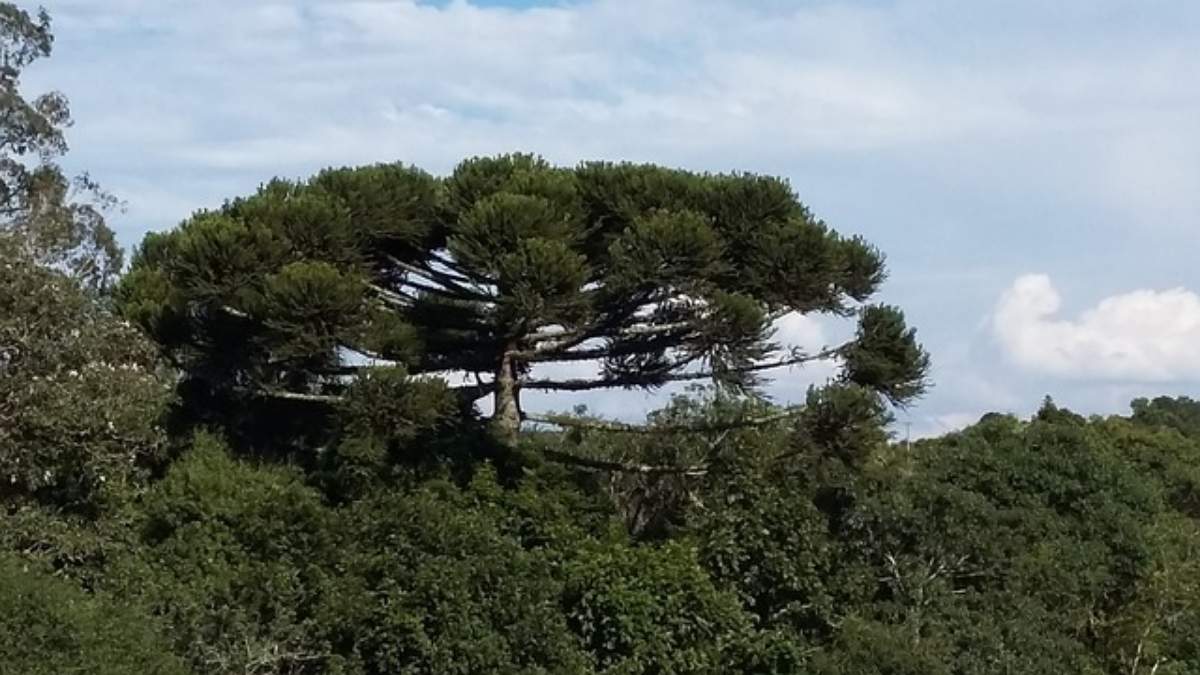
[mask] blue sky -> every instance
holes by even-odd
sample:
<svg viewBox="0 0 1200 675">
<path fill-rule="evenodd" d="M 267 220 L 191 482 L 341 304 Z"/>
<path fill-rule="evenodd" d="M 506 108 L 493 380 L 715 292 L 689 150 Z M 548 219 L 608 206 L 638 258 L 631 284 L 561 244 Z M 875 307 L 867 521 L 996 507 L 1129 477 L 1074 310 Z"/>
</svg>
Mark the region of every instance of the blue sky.
<svg viewBox="0 0 1200 675">
<path fill-rule="evenodd" d="M 841 231 L 864 234 L 888 255 L 891 276 L 881 299 L 903 306 L 935 360 L 934 390 L 901 417 L 918 435 L 957 427 L 992 409 L 1028 414 L 1046 393 L 1081 412 L 1118 412 L 1136 395 L 1196 392 L 1200 376 L 1200 245 L 1200 3 L 1159 0 L 862 1 L 604 0 L 562 3 L 309 0 L 303 1 L 63 0 L 46 3 L 56 22 L 56 53 L 27 76 L 29 90 L 58 88 L 70 96 L 76 117 L 69 165 L 86 170 L 129 203 L 114 221 L 126 245 L 277 175 L 301 178 L 324 166 L 402 160 L 442 173 L 463 157 L 522 149 L 568 164 L 587 159 L 628 159 L 708 170 L 745 170 L 786 176 L 812 210 Z M 832 322 L 795 319 L 782 328 L 785 339 L 814 345 L 835 340 L 847 327 Z M 630 418 L 655 402 L 639 394 L 611 393 L 587 399 L 599 411 Z M 828 371 L 782 373 L 771 393 L 788 401 Z"/>
</svg>

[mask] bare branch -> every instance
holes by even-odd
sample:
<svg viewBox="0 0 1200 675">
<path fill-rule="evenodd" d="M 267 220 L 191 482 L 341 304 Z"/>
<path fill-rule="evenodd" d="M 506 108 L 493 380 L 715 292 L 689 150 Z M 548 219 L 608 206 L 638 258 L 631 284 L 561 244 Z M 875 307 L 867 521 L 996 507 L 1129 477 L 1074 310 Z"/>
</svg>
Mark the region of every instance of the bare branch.
<svg viewBox="0 0 1200 675">
<path fill-rule="evenodd" d="M 601 317 L 589 325 L 575 329 L 564 329 L 540 333 L 532 337 L 535 344 L 548 340 L 555 340 L 551 345 L 539 345 L 534 352 L 538 354 L 560 352 L 573 348 L 588 340 L 598 338 L 621 337 L 623 331 L 637 330 L 638 326 L 619 327 L 635 318 L 638 311 L 653 304 L 662 298 L 663 290 L 655 288 L 643 291 L 630 301 L 628 305 L 621 312 Z M 685 322 L 677 322 L 677 326 L 690 326 Z M 528 359 L 531 355 L 527 353 L 522 357 Z M 626 336 L 636 335 L 627 331 Z"/>
<path fill-rule="evenodd" d="M 643 354 L 653 354 L 673 345 L 673 341 L 662 339 L 653 339 L 644 341 L 611 343 L 604 346 L 560 351 L 556 350 L 540 350 L 517 352 L 518 356 L 523 356 L 525 361 L 533 363 L 543 363 L 596 360 L 601 360 L 613 357 Z"/>
<path fill-rule="evenodd" d="M 489 296 L 467 292 L 461 293 L 434 285 L 426 280 L 418 281 L 411 277 L 406 277 L 397 283 L 427 294 L 434 295 L 451 300 L 475 302 L 494 302 L 494 299 Z"/>
<path fill-rule="evenodd" d="M 495 303 L 496 297 L 460 285 L 452 276 L 426 266 L 414 265 L 403 261 L 393 256 L 385 256 L 390 263 L 412 275 L 423 277 L 423 281 L 429 284 L 440 284 L 442 287 L 420 283 L 412 279 L 406 279 L 402 282 L 414 288 L 427 292 L 455 299 Z"/>
<path fill-rule="evenodd" d="M 495 286 L 495 281 L 481 274 L 462 265 L 457 261 L 451 258 L 446 255 L 442 255 L 437 252 L 431 252 L 430 257 L 440 265 L 457 274 L 478 284 L 486 286 Z"/>
<path fill-rule="evenodd" d="M 258 389 L 250 392 L 257 396 L 285 400 L 333 405 L 344 403 L 347 399 L 343 395 L 294 392 L 276 389 Z M 494 383 L 481 382 L 480 383 L 448 388 L 453 392 L 469 402 L 490 394 L 494 389 Z"/>
</svg>

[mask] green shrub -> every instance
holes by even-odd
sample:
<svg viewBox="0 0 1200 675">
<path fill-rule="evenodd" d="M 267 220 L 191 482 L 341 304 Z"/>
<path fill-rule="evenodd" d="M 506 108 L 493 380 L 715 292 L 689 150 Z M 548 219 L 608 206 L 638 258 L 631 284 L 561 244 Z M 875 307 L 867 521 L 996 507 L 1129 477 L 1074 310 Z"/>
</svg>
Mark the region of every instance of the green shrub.
<svg viewBox="0 0 1200 675">
<path fill-rule="evenodd" d="M 102 596 L 90 596 L 66 581 L 52 577 L 29 562 L 8 554 L 0 554 L 0 672 L 16 675 L 63 675 L 69 673 L 87 673 L 91 675 L 182 675 L 188 671 L 172 654 L 168 644 L 149 619 Z"/>
</svg>

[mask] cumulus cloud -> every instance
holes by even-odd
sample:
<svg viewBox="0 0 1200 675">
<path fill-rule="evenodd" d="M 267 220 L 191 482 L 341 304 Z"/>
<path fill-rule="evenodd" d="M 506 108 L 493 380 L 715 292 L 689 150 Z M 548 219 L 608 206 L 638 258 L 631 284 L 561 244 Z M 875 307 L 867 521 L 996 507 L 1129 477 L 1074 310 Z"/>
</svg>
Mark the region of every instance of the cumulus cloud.
<svg viewBox="0 0 1200 675">
<path fill-rule="evenodd" d="M 1185 288 L 1162 290 L 1137 290 L 1103 299 L 1074 318 L 1061 318 L 1062 298 L 1049 277 L 1040 273 L 1020 276 L 1002 296 L 993 314 L 993 331 L 1012 362 L 1031 371 L 1065 378 L 1144 382 L 1200 381 L 1200 296 Z"/>
</svg>

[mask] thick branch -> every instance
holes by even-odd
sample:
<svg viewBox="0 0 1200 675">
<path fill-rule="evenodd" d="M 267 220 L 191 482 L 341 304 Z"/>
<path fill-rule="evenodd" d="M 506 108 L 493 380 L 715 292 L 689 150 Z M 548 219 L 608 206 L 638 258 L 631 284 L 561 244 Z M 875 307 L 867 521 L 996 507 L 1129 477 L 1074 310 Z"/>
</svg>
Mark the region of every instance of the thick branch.
<svg viewBox="0 0 1200 675">
<path fill-rule="evenodd" d="M 411 296 L 395 291 L 384 288 L 375 284 L 368 284 L 368 288 L 375 292 L 383 300 L 389 304 L 404 309 L 410 307 L 414 303 L 415 299 Z"/>
<path fill-rule="evenodd" d="M 257 389 L 252 392 L 255 396 L 285 400 L 332 405 L 337 405 L 343 403 L 347 400 L 345 395 L 303 393 L 276 389 Z M 494 391 L 495 385 L 489 382 L 480 382 L 480 383 L 448 388 L 453 392 L 467 401 L 473 401 L 488 395 Z"/>
<path fill-rule="evenodd" d="M 417 291 L 451 300 L 471 302 L 485 302 L 489 303 L 494 302 L 494 298 L 470 292 L 458 292 L 427 283 L 421 283 L 428 280 L 417 281 L 410 276 L 402 279 L 396 282 Z"/>
<path fill-rule="evenodd" d="M 441 287 L 420 283 L 412 279 L 406 279 L 401 282 L 419 290 L 456 299 L 494 303 L 496 297 L 460 285 L 454 278 L 447 274 L 430 268 L 426 266 L 419 266 L 408 263 L 389 255 L 387 257 L 390 263 L 413 275 L 424 277 L 424 281 L 433 284 L 440 284 Z"/>
<path fill-rule="evenodd" d="M 595 347 L 548 351 L 537 350 L 521 352 L 527 362 L 534 363 L 543 363 L 596 360 L 602 360 L 614 357 L 644 354 L 652 354 L 660 352 L 678 343 L 672 336 L 665 335 L 645 340 L 615 342 Z"/>
<path fill-rule="evenodd" d="M 517 353 L 523 360 L 536 362 L 589 360 L 603 358 L 614 353 L 634 353 L 656 351 L 661 347 L 654 342 L 632 343 L 620 347 L 608 346 L 584 350 L 568 351 L 585 341 L 598 338 L 617 339 L 662 338 L 673 337 L 677 339 L 695 331 L 693 322 L 681 321 L 667 324 L 647 324 L 631 326 L 611 333 L 605 333 L 592 328 L 573 331 L 559 331 L 551 333 L 543 333 L 532 336 L 532 341 L 536 343 L 536 348 Z"/>
<path fill-rule="evenodd" d="M 446 256 L 440 255 L 436 252 L 432 252 L 429 256 L 439 264 L 456 273 L 481 285 L 488 286 L 495 286 L 495 280 L 489 278 L 475 271 L 465 267 L 453 259 Z"/>
<path fill-rule="evenodd" d="M 457 387 L 451 389 L 460 396 L 463 400 L 472 402 L 492 394 L 496 388 L 495 382 L 481 382 L 471 385 L 465 385 Z"/>
<path fill-rule="evenodd" d="M 533 336 L 534 344 L 549 340 L 555 340 L 552 344 L 538 346 L 533 353 L 540 354 L 559 352 L 573 348 L 590 339 L 621 336 L 622 331 L 636 330 L 637 326 L 620 327 L 629 323 L 641 309 L 649 306 L 663 297 L 661 288 L 642 292 L 632 300 L 619 312 L 600 317 L 590 325 L 571 330 L 565 329 L 543 333 Z M 526 359 L 531 357 L 527 354 Z"/>
<path fill-rule="evenodd" d="M 638 337 L 670 332 L 693 327 L 693 321 L 679 321 L 666 324 L 639 324 L 627 327 L 616 332 L 611 335 L 596 335 L 593 337 Z M 587 333 L 589 329 L 582 329 L 572 330 L 563 329 L 559 330 L 538 333 L 530 337 L 536 342 L 540 343 L 547 340 L 556 340 L 571 339 Z M 539 351 L 549 351 L 555 347 L 557 343 L 553 343 L 539 347 Z"/>
<path fill-rule="evenodd" d="M 522 383 L 522 387 L 530 389 L 552 391 L 583 391 L 602 388 L 629 387 L 655 385 L 671 382 L 692 381 L 716 378 L 720 374 L 709 370 L 703 371 L 663 374 L 659 373 L 626 375 L 613 377 L 602 377 L 590 379 L 554 380 L 545 379 L 537 380 L 528 380 Z M 814 354 L 799 354 L 774 361 L 731 369 L 732 373 L 743 374 L 757 372 L 828 359 L 838 355 L 845 349 L 847 345 L 841 347 L 826 349 Z"/>
</svg>

